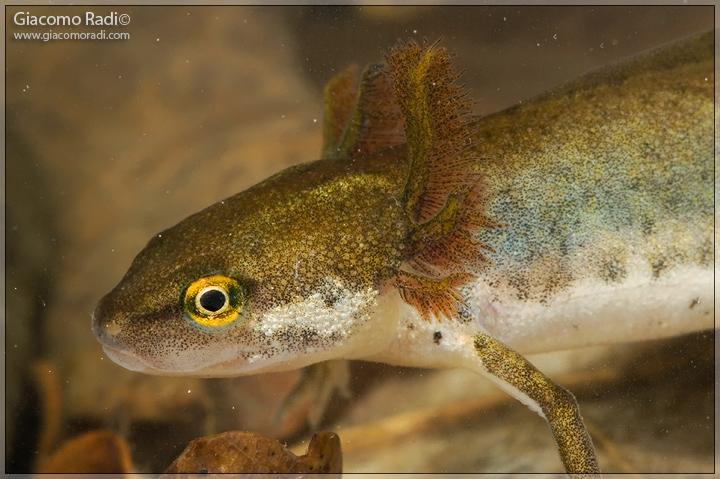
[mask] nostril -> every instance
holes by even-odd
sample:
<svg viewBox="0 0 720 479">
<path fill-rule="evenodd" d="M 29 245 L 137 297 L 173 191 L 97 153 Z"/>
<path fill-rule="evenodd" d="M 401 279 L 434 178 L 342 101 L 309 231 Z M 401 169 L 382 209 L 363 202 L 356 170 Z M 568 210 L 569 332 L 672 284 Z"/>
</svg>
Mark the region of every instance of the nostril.
<svg viewBox="0 0 720 479">
<path fill-rule="evenodd" d="M 122 329 L 120 325 L 113 320 L 104 321 L 94 321 L 92 329 L 95 336 L 99 343 L 104 346 L 108 346 L 114 348 L 118 348 L 122 346 L 118 339 Z"/>
<path fill-rule="evenodd" d="M 120 332 L 121 328 L 117 321 L 112 316 L 108 317 L 107 311 L 103 312 L 102 301 L 101 302 L 92 313 L 92 329 L 94 334 L 98 340 L 104 343 L 112 342 Z"/>
<path fill-rule="evenodd" d="M 121 329 L 119 325 L 115 322 L 111 321 L 105 324 L 105 333 L 108 337 L 113 338 L 118 335 Z"/>
</svg>

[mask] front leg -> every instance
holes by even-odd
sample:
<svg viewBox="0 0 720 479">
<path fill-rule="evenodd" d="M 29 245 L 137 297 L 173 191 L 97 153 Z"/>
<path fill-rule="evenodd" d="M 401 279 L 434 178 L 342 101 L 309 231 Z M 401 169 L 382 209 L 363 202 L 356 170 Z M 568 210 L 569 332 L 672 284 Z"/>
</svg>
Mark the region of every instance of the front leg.
<svg viewBox="0 0 720 479">
<path fill-rule="evenodd" d="M 598 477 L 600 472 L 592 441 L 586 429 L 579 411 L 578 405 L 572 393 L 551 381 L 522 356 L 487 334 L 477 333 L 473 338 L 473 345 L 483 372 L 505 390 L 528 406 L 546 419 L 556 442 L 563 463 L 567 473 L 574 475 L 585 475 Z"/>
<path fill-rule="evenodd" d="M 425 320 L 417 309 L 404 306 L 394 339 L 384 350 L 361 359 L 405 366 L 436 368 L 465 368 L 476 372 L 490 379 L 508 393 L 534 410 L 547 421 L 557 445 L 562 462 L 567 473 L 576 476 L 599 477 L 600 473 L 592 441 L 583 423 L 576 400 L 570 392 L 551 381 L 522 356 L 488 334 L 477 323 L 463 323 L 458 320 Z"/>
</svg>

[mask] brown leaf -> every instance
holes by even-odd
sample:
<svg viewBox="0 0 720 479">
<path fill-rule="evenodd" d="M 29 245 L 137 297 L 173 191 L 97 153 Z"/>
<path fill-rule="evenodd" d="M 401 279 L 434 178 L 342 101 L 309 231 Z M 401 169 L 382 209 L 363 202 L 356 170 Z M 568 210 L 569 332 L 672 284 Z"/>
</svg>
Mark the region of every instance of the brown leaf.
<svg viewBox="0 0 720 479">
<path fill-rule="evenodd" d="M 306 454 L 298 457 L 277 441 L 261 434 L 241 431 L 230 431 L 216 435 L 192 440 L 183 452 L 165 471 L 164 475 L 181 473 L 194 474 L 221 473 L 272 473 L 279 474 L 326 473 L 335 474 L 339 479 L 342 467 L 342 456 L 339 437 L 333 433 L 323 431 L 315 434 L 311 440 Z"/>
</svg>

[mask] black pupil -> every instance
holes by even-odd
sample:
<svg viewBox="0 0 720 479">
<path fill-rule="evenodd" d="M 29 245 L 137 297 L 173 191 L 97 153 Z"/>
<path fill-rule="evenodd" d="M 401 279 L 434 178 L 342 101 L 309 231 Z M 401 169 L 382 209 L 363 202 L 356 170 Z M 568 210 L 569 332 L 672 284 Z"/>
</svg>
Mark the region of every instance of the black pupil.
<svg viewBox="0 0 720 479">
<path fill-rule="evenodd" d="M 226 295 L 222 291 L 216 290 L 211 290 L 204 292 L 200 298 L 200 305 L 206 310 L 212 312 L 216 312 L 220 310 L 226 303 Z"/>
</svg>

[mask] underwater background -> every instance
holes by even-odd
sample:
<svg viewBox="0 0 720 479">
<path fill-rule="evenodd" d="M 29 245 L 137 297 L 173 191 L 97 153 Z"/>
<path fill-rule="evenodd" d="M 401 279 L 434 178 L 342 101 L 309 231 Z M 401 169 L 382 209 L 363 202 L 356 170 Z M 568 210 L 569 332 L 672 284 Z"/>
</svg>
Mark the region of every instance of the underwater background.
<svg viewBox="0 0 720 479">
<path fill-rule="evenodd" d="M 593 69 L 714 26 L 714 7 L 369 7 L 21 7 L 6 6 L 6 317 L 5 463 L 7 472 L 32 472 L 64 442 L 90 430 L 110 429 L 127 442 L 135 471 L 162 472 L 193 438 L 230 430 L 256 431 L 304 449 L 312 433 L 305 421 L 312 397 L 276 421 L 276 411 L 299 377 L 299 371 L 231 379 L 160 378 L 133 373 L 107 360 L 90 329 L 90 315 L 99 299 L 117 283 L 150 237 L 194 212 L 250 186 L 288 166 L 320 157 L 323 84 L 349 64 L 377 63 L 398 39 L 442 38 L 476 103 L 473 111 L 484 115 L 506 108 Z M 320 427 L 340 434 L 345 472 L 562 472 L 562 466 L 544 420 L 470 371 L 428 371 L 354 361 L 350 366 L 352 397 L 334 397 Z M 672 339 L 548 354 L 530 358 L 541 369 L 575 394 L 595 442 L 603 472 L 712 472 L 714 464 L 713 332 Z M 114 11 L 131 17 L 128 26 L 103 28 L 131 34 L 127 40 L 15 40 L 12 33 L 49 29 L 17 26 L 12 19 L 17 10 L 36 15 L 84 15 L 89 9 L 102 16 Z"/>
</svg>

